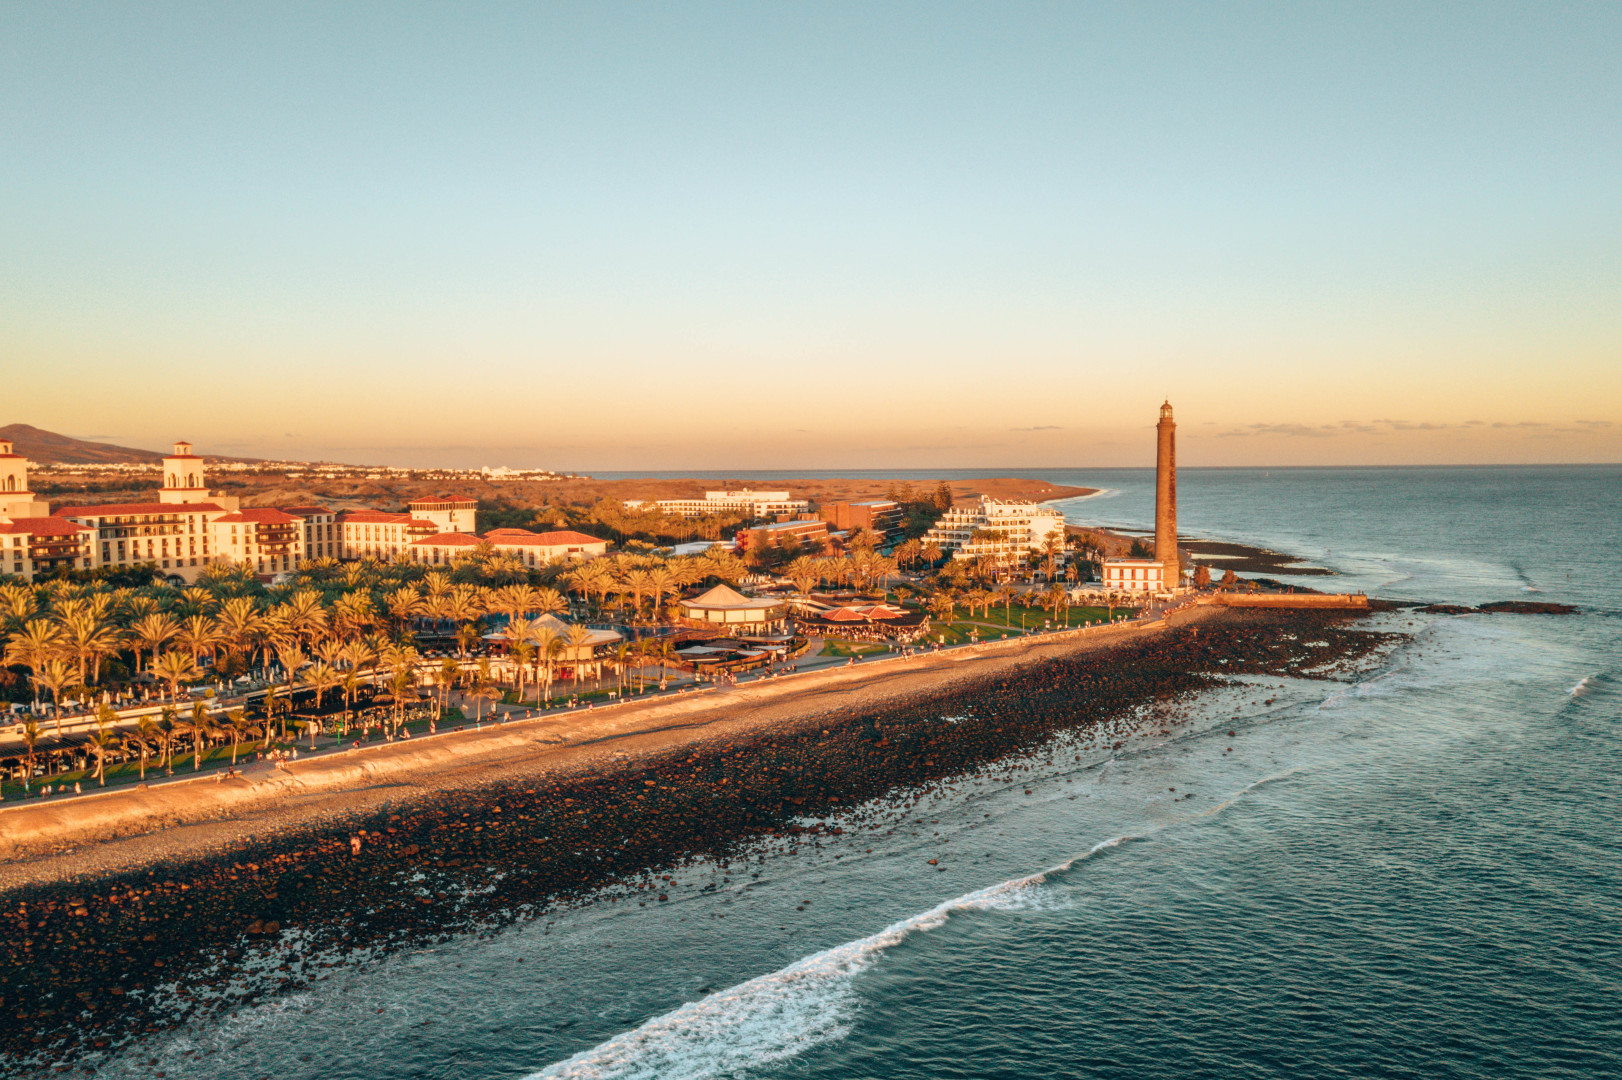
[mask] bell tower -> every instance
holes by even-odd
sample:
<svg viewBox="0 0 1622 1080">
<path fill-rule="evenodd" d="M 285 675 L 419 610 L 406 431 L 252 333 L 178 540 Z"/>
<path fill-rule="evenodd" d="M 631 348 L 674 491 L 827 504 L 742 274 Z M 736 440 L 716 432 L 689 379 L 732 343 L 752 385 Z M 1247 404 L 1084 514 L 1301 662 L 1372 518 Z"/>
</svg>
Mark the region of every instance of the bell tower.
<svg viewBox="0 0 1622 1080">
<path fill-rule="evenodd" d="M 29 462 L 25 456 L 15 453 L 13 441 L 0 438 L 0 520 L 49 516 L 49 504 L 37 501 L 30 490 L 27 471 Z"/>
<path fill-rule="evenodd" d="M 1167 400 L 1161 407 L 1157 431 L 1156 522 L 1154 559 L 1162 564 L 1164 589 L 1172 590 L 1180 586 L 1180 571 L 1177 538 L 1175 442 L 1175 424 L 1172 408 Z"/>
<path fill-rule="evenodd" d="M 191 443 L 178 441 L 174 444 L 173 453 L 162 458 L 162 485 L 159 492 L 159 503 L 180 504 L 208 501 L 204 477 L 204 459 L 192 454 Z"/>
</svg>

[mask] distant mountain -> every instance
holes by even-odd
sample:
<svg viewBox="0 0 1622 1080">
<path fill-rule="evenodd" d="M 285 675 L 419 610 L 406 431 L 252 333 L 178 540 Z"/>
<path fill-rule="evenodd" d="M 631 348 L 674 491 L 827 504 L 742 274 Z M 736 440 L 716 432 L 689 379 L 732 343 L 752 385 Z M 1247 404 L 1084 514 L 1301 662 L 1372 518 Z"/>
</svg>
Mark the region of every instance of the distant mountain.
<svg viewBox="0 0 1622 1080">
<path fill-rule="evenodd" d="M 157 452 L 83 440 L 43 430 L 26 424 L 16 423 L 0 428 L 0 438 L 9 439 L 15 444 L 15 451 L 40 464 L 158 464 L 163 456 Z"/>
</svg>

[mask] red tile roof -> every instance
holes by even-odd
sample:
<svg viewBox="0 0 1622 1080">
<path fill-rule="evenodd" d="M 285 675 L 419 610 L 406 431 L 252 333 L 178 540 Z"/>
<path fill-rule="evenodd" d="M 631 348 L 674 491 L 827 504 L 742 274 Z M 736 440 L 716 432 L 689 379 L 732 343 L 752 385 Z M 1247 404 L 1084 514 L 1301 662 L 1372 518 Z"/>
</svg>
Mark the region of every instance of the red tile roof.
<svg viewBox="0 0 1622 1080">
<path fill-rule="evenodd" d="M 513 528 L 489 530 L 485 538 L 495 545 L 564 547 L 591 544 L 606 544 L 606 540 L 571 530 L 553 531 L 538 533 L 522 529 Z"/>
<path fill-rule="evenodd" d="M 408 514 L 376 511 L 345 511 L 339 514 L 339 520 L 346 523 L 377 524 L 408 524 L 412 520 Z"/>
<path fill-rule="evenodd" d="M 62 518 L 150 515 L 204 512 L 222 512 L 223 508 L 213 503 L 132 503 L 128 504 L 107 504 L 84 506 L 70 506 L 59 508 L 52 516 Z"/>
<path fill-rule="evenodd" d="M 482 541 L 476 534 L 456 532 L 446 532 L 427 537 L 414 541 L 412 546 L 475 546 Z"/>
<path fill-rule="evenodd" d="M 292 524 L 300 520 L 274 508 L 255 508 L 228 514 L 216 519 L 216 522 L 230 524 L 239 523 Z"/>
<path fill-rule="evenodd" d="M 81 532 L 95 532 L 92 527 L 77 524 L 54 517 L 45 518 L 19 518 L 0 524 L 0 533 L 44 536 L 48 535 L 59 536 L 72 535 Z"/>
<path fill-rule="evenodd" d="M 285 506 L 278 508 L 283 512 L 294 516 L 305 517 L 321 514 L 329 514 L 334 513 L 329 508 L 318 506 Z"/>
<path fill-rule="evenodd" d="M 406 505 L 413 506 L 433 505 L 439 503 L 451 503 L 472 505 L 476 504 L 476 499 L 463 496 L 457 496 L 441 494 L 433 497 L 413 499 Z"/>
</svg>

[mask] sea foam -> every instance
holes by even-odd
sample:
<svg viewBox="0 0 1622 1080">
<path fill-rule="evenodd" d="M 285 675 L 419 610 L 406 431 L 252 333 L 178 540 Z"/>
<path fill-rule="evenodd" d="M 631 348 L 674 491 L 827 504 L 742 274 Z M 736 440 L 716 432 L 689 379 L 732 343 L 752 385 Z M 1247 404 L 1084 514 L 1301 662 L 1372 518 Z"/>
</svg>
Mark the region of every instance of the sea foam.
<svg viewBox="0 0 1622 1080">
<path fill-rule="evenodd" d="M 912 935 L 941 927 L 954 914 L 977 911 L 1017 911 L 1044 907 L 1043 885 L 1049 875 L 1062 872 L 1093 855 L 1132 838 L 1123 836 L 1104 841 L 1087 851 L 1041 873 L 1004 882 L 954 898 L 866 937 L 805 957 L 788 966 L 712 994 L 645 1022 L 639 1027 L 532 1074 L 527 1080 L 686 1080 L 733 1075 L 748 1068 L 790 1058 L 812 1047 L 848 1036 L 859 1005 L 853 982 L 888 950 Z"/>
</svg>

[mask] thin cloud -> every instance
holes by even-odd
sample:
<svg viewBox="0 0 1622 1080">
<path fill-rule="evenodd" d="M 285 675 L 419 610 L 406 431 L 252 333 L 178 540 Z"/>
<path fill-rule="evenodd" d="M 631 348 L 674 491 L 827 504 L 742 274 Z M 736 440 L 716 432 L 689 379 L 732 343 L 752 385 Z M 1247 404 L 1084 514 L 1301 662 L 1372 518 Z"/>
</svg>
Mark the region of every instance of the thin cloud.
<svg viewBox="0 0 1622 1080">
<path fill-rule="evenodd" d="M 1218 437 L 1275 436 L 1319 438 L 1328 437 L 1334 434 L 1336 430 L 1332 425 L 1312 426 L 1292 423 L 1280 424 L 1264 424 L 1256 423 L 1241 429 L 1220 433 Z"/>
<path fill-rule="evenodd" d="M 1013 432 L 1032 432 L 1058 430 L 1063 430 L 1062 426 L 1054 425 L 1040 425 L 1031 427 L 1015 428 L 1008 429 Z"/>
</svg>

